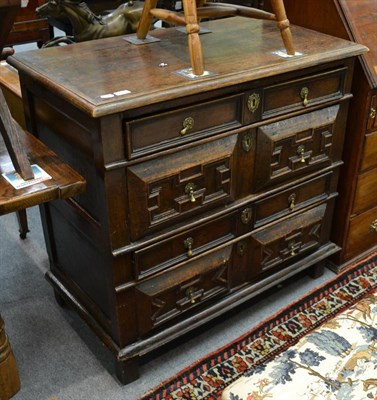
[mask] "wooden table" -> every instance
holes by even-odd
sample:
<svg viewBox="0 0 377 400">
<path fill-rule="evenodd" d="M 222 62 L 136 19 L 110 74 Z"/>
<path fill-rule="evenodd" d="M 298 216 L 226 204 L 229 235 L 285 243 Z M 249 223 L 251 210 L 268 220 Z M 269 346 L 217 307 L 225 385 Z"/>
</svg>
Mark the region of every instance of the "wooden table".
<svg viewBox="0 0 377 400">
<path fill-rule="evenodd" d="M 34 137 L 24 130 L 23 108 L 20 104 L 21 94 L 17 74 L 10 68 L 2 64 L 0 96 L 0 215 L 16 211 L 24 210 L 28 207 L 46 202 L 73 196 L 85 189 L 85 180 L 62 161 L 51 151 Z M 19 390 L 20 384 L 16 362 L 5 331 L 3 319 L 0 314 L 0 400 L 7 400 Z M 0 0 L 0 55 L 20 7 L 20 0 Z M 43 169 L 49 178 L 38 181 L 30 181 L 30 177 L 35 179 L 31 164 Z M 28 185 L 21 188 L 16 188 L 14 178 L 20 178 L 14 173 L 15 168 L 24 179 L 28 179 Z M 13 117 L 9 109 L 9 105 L 15 111 Z M 7 93 L 4 97 L 2 89 Z"/>
<path fill-rule="evenodd" d="M 21 127 L 25 129 L 26 127 L 23 104 L 20 85 L 19 79 L 18 72 L 5 61 L 0 61 L 0 87 L 7 102 L 10 111 L 14 119 L 19 123 Z"/>
<path fill-rule="evenodd" d="M 16 189 L 4 178 L 2 174 L 14 171 L 9 155 L 0 136 L 0 215 L 20 210 L 46 202 L 71 197 L 84 190 L 85 186 L 85 180 L 65 163 L 60 160 L 54 153 L 34 137 L 25 131 L 21 131 L 21 142 L 32 164 L 37 164 L 53 178 L 21 189 Z M 0 400 L 6 400 L 13 396 L 20 388 L 20 384 L 15 359 L 4 328 L 4 322 L 0 314 Z"/>
</svg>

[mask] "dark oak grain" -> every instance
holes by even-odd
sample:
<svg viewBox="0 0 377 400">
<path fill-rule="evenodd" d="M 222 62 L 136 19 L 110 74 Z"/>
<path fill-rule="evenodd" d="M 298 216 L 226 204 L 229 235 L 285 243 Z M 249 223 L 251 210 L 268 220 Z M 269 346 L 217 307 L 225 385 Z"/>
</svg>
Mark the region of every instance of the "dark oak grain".
<svg viewBox="0 0 377 400">
<path fill-rule="evenodd" d="M 236 18 L 205 23 L 213 32 L 202 35 L 207 68 L 216 74 L 206 78 L 190 80 L 176 74 L 176 70 L 189 67 L 186 36 L 172 28 L 152 32 L 162 41 L 144 46 L 133 46 L 120 37 L 16 55 L 8 61 L 19 70 L 28 128 L 42 141 L 85 178 L 88 190 L 68 201 L 50 203 L 41 207 L 44 230 L 51 266 L 47 276 L 57 294 L 60 303 L 69 302 L 114 354 L 118 379 L 125 384 L 138 377 L 138 358 L 199 326 L 305 268 L 320 273 L 326 259 L 340 249 L 329 238 L 337 189 L 354 62 L 354 57 L 366 50 L 363 46 L 297 27 L 292 28 L 296 48 L 304 54 L 296 57 L 282 57 L 273 52 L 283 48 L 281 36 L 273 23 Z M 126 88 L 132 92 L 105 99 L 100 95 L 109 94 Z M 304 87 L 310 91 L 307 97 L 300 95 Z M 184 125 L 189 117 L 193 120 L 192 126 Z"/>
<path fill-rule="evenodd" d="M 339 191 L 332 232 L 332 238 L 343 249 L 333 258 L 334 270 L 340 270 L 353 258 L 358 257 L 376 248 L 377 244 L 377 230 L 372 228 L 373 223 L 377 223 L 375 215 L 377 211 L 377 205 L 375 189 L 377 178 L 377 155 L 376 151 L 377 131 L 377 49 L 376 33 L 377 11 L 375 0 L 310 0 L 302 1 L 286 0 L 285 4 L 289 19 L 293 23 L 363 44 L 369 48 L 369 52 L 358 57 L 356 64 L 352 90 L 354 97 L 350 104 L 350 110 L 347 125 L 343 158 L 345 164 L 341 171 Z M 269 0 L 265 0 L 265 9 L 270 9 Z"/>
</svg>

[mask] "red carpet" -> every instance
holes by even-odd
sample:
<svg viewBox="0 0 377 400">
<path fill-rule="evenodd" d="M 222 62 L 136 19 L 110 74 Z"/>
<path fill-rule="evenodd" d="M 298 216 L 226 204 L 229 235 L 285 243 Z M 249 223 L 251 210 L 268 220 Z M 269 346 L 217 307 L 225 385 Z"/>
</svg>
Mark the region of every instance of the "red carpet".
<svg viewBox="0 0 377 400">
<path fill-rule="evenodd" d="M 377 252 L 351 265 L 333 279 L 282 310 L 236 340 L 202 359 L 198 362 L 188 367 L 144 396 L 141 400 L 211 400 L 220 399 L 222 390 L 246 372 L 268 361 L 297 342 L 301 338 L 361 300 L 377 289 Z"/>
</svg>

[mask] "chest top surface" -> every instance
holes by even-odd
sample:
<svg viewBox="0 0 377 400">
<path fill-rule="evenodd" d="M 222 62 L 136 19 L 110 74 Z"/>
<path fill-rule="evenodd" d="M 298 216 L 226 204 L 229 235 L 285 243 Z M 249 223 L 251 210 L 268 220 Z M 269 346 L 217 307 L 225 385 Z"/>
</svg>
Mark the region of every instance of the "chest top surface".
<svg viewBox="0 0 377 400">
<path fill-rule="evenodd" d="M 21 75 L 25 74 L 33 78 L 33 81 L 46 87 L 51 91 L 66 99 L 93 117 L 98 117 L 164 101 L 264 78 L 358 55 L 367 51 L 364 46 L 295 26 L 292 30 L 295 48 L 301 55 L 290 57 L 285 57 L 275 53 L 284 50 L 280 33 L 274 22 L 235 17 L 202 23 L 212 32 L 201 35 L 206 70 L 214 74 L 207 77 L 188 79 L 175 73 L 179 70 L 187 69 L 190 65 L 186 34 L 174 29 L 157 29 L 151 32 L 152 36 L 160 38 L 159 42 L 139 46 L 128 43 L 123 36 L 80 43 L 67 46 L 34 50 L 16 54 L 9 59 L 9 63 L 18 69 Z M 161 63 L 167 66 L 161 68 Z M 109 99 L 106 95 L 113 95 Z"/>
</svg>

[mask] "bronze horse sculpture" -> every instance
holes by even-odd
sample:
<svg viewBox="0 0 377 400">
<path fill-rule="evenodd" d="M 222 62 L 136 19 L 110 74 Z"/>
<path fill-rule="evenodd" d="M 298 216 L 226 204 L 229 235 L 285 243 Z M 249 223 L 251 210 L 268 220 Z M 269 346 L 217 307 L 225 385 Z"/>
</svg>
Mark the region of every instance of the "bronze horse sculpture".
<svg viewBox="0 0 377 400">
<path fill-rule="evenodd" d="M 136 32 L 144 4 L 143 2 L 131 1 L 121 5 L 111 13 L 102 16 L 94 14 L 90 9 L 85 2 L 81 2 L 73 0 L 50 0 L 41 6 L 36 8 L 36 14 L 40 17 L 68 18 L 73 28 L 73 37 L 54 38 L 43 46 L 47 47 L 58 44 L 60 41 L 73 42 L 80 42 L 102 38 L 117 36 Z"/>
</svg>

